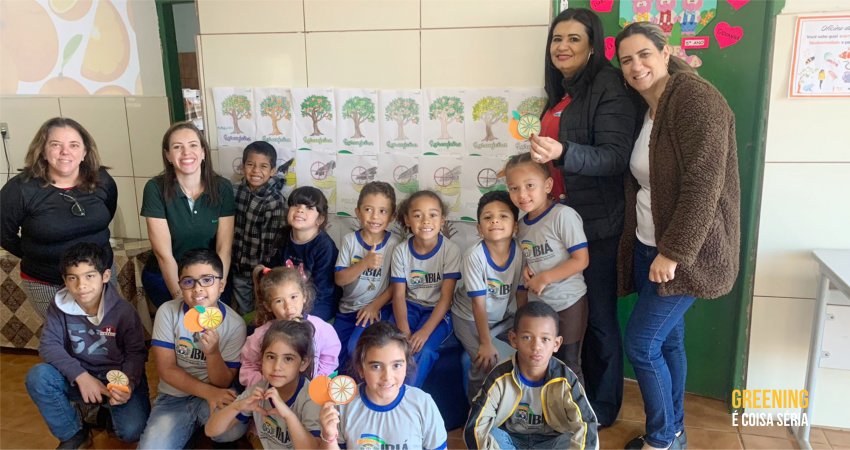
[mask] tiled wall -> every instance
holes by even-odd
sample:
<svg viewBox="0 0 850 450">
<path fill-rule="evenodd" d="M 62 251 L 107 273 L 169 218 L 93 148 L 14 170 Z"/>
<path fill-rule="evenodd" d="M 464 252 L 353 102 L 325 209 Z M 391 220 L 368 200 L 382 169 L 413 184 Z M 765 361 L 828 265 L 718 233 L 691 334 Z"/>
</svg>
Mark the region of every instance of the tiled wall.
<svg viewBox="0 0 850 450">
<path fill-rule="evenodd" d="M 817 267 L 810 250 L 826 248 L 850 248 L 850 154 L 846 133 L 850 99 L 789 99 L 788 91 L 794 25 L 797 16 L 824 13 L 850 14 L 847 2 L 840 0 L 786 0 L 786 6 L 778 18 L 774 47 L 764 174 L 747 379 L 749 389 L 802 389 L 804 385 L 817 279 Z M 850 417 L 845 406 L 850 396 L 850 371 L 819 369 L 819 385 L 814 401 L 816 406 L 814 424 L 850 428 Z"/>
<path fill-rule="evenodd" d="M 212 88 L 221 86 L 248 87 L 258 86 L 388 88 L 468 87 L 527 87 L 543 85 L 543 55 L 552 2 L 545 0 L 243 0 L 239 2 L 203 1 L 197 3 L 201 33 L 199 55 L 202 84 L 207 99 L 211 98 Z M 208 130 L 216 127 L 213 114 L 206 114 Z M 209 133 L 213 148 L 218 145 L 215 133 Z"/>
<path fill-rule="evenodd" d="M 162 170 L 160 147 L 162 135 L 169 125 L 169 108 L 166 97 L 48 97 L 12 96 L 0 98 L 0 121 L 9 124 L 9 138 L 5 141 L 10 160 L 11 171 L 4 158 L 0 158 L 0 184 L 4 184 L 9 176 L 14 176 L 23 164 L 28 147 L 35 133 L 45 120 L 59 115 L 76 119 L 90 132 L 98 146 L 98 150 L 104 164 L 109 167 L 118 189 L 118 209 L 110 228 L 113 236 L 125 238 L 147 238 L 146 230 L 138 215 L 142 190 L 146 181 Z"/>
</svg>

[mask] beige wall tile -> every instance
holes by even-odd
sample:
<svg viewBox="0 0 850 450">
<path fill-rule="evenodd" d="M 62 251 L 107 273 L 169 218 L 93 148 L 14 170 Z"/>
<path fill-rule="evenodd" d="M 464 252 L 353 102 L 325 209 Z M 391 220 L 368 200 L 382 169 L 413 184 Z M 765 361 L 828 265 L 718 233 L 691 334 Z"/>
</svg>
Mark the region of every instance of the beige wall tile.
<svg viewBox="0 0 850 450">
<path fill-rule="evenodd" d="M 128 123 L 128 129 L 133 166 L 135 176 L 153 176 L 161 172 L 163 168 L 161 157 L 161 138 L 170 125 L 168 98 L 164 97 L 153 98 L 133 97 L 125 98 Z"/>
<path fill-rule="evenodd" d="M 389 29 L 418 29 L 420 24 L 419 16 L 420 4 L 418 0 L 306 0 L 304 4 L 305 26 L 306 31 L 376 30 Z"/>
<path fill-rule="evenodd" d="M 304 33 L 295 34 L 266 34 L 201 36 L 201 53 L 203 73 L 204 105 L 208 138 L 213 149 L 218 147 L 212 92 L 212 87 L 255 87 L 270 86 L 303 87 L 307 86 L 307 67 L 305 53 Z"/>
<path fill-rule="evenodd" d="M 769 163 L 765 165 L 754 292 L 758 296 L 812 298 L 816 295 L 817 268 L 810 251 L 819 248 L 850 248 L 850 233 L 846 232 L 850 217 L 847 195 L 850 190 L 850 164 L 844 163 L 825 164 L 813 163 L 802 164 L 780 163 Z"/>
<path fill-rule="evenodd" d="M 394 89 L 419 87 L 419 31 L 365 31 L 361 32 L 313 33 L 307 34 L 307 61 L 310 86 L 318 87 L 373 88 Z"/>
<path fill-rule="evenodd" d="M 422 30 L 422 87 L 466 87 L 473 88 L 496 87 L 535 87 L 543 85 L 543 63 L 542 59 L 548 30 L 546 26 L 534 27 L 427 30 Z"/>
<path fill-rule="evenodd" d="M 62 115 L 73 118 L 79 122 L 90 132 L 97 144 L 99 153 L 104 165 L 111 167 L 110 173 L 113 177 L 118 176 L 133 176 L 133 170 L 130 147 L 126 110 L 123 97 L 64 97 L 59 99 L 60 107 Z"/>
<path fill-rule="evenodd" d="M 288 32 L 304 30 L 303 9 L 302 0 L 201 0 L 197 1 L 200 30 L 201 34 L 222 33 L 237 33 Z"/>
<path fill-rule="evenodd" d="M 548 25 L 550 21 L 550 1 L 545 0 L 421 0 L 422 28 L 470 27 L 489 26 L 537 25 Z"/>
<path fill-rule="evenodd" d="M 16 174 L 18 169 L 23 168 L 26 154 L 29 146 L 36 132 L 46 120 L 60 115 L 58 98 L 38 97 L 0 97 L 0 122 L 6 122 L 9 128 L 8 137 L 5 142 L 6 148 L 9 155 L 11 170 L 7 168 L 5 157 L 0 157 L 0 172 Z"/>
<path fill-rule="evenodd" d="M 137 201 L 134 179 L 133 177 L 119 177 L 113 177 L 116 183 L 118 191 L 118 206 L 114 217 L 110 227 L 112 237 L 121 238 L 141 238 L 139 223 L 139 209 Z"/>
<path fill-rule="evenodd" d="M 138 215 L 141 209 L 144 189 L 145 185 L 150 178 L 138 177 L 133 178 L 134 184 L 134 191 L 138 207 L 135 212 L 138 218 L 140 239 L 148 239 L 148 235 L 146 225 L 145 218 Z"/>
</svg>

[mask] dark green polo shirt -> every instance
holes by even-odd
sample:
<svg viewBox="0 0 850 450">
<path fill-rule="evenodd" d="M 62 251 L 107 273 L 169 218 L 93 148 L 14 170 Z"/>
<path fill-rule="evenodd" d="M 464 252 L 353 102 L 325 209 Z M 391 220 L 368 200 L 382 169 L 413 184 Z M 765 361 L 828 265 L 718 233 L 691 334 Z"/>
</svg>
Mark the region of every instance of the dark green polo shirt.
<svg viewBox="0 0 850 450">
<path fill-rule="evenodd" d="M 215 179 L 219 194 L 219 203 L 215 205 L 211 204 L 209 196 L 205 191 L 194 203 L 194 207 L 190 209 L 188 198 L 179 186 L 175 186 L 176 195 L 169 201 L 165 200 L 161 187 L 164 181 L 162 174 L 148 181 L 145 186 L 140 216 L 166 219 L 170 233 L 173 256 L 178 261 L 186 251 L 197 248 L 207 248 L 215 250 L 217 228 L 220 217 L 235 216 L 235 204 L 232 186 L 228 180 L 219 176 Z M 145 268 L 151 271 L 159 272 L 158 260 L 152 256 L 147 262 Z"/>
</svg>

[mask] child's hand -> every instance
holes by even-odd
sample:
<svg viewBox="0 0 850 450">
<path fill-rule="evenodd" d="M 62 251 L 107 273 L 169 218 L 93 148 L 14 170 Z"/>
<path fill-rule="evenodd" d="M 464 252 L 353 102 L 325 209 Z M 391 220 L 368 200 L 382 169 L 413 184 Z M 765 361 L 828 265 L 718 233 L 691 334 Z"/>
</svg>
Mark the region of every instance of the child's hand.
<svg viewBox="0 0 850 450">
<path fill-rule="evenodd" d="M 218 408 L 222 408 L 230 404 L 235 400 L 236 396 L 235 392 L 229 389 L 218 388 L 208 384 L 209 388 L 209 392 L 205 398 L 208 402 L 209 406 L 211 412 Z"/>
<path fill-rule="evenodd" d="M 109 404 L 112 406 L 116 406 L 124 404 L 131 398 L 132 392 L 130 387 L 126 385 L 127 391 L 115 388 L 111 389 L 107 389 L 109 397 L 110 395 Z"/>
<path fill-rule="evenodd" d="M 240 400 L 234 401 L 232 405 L 241 413 L 244 415 L 250 415 L 256 412 L 265 415 L 265 410 L 260 406 L 264 396 L 264 391 L 257 386 L 250 395 Z"/>
<path fill-rule="evenodd" d="M 85 403 L 102 403 L 102 396 L 109 395 L 109 392 L 101 381 L 87 372 L 82 372 L 75 380 Z"/>
<path fill-rule="evenodd" d="M 534 275 L 533 271 L 529 266 L 525 265 L 524 267 L 523 265 L 522 275 L 524 284 L 527 288 L 528 283 Z"/>
<path fill-rule="evenodd" d="M 411 346 L 411 350 L 412 354 L 418 353 L 422 348 L 430 336 L 430 333 L 425 332 L 425 331 L 421 329 L 411 335 L 408 339 Z"/>
<path fill-rule="evenodd" d="M 202 350 L 206 356 L 214 355 L 220 352 L 219 345 L 219 336 L 216 330 L 210 329 L 202 332 L 200 336 L 200 342 Z"/>
<path fill-rule="evenodd" d="M 495 346 L 490 341 L 484 344 L 479 346 L 478 354 L 473 362 L 477 370 L 484 373 L 489 373 L 498 362 L 499 353 Z"/>
<path fill-rule="evenodd" d="M 339 414 L 333 402 L 327 402 L 322 407 L 320 413 L 321 437 L 323 440 L 330 441 L 336 441 L 338 436 Z"/>
<path fill-rule="evenodd" d="M 367 327 L 372 323 L 380 321 L 380 308 L 377 307 L 372 303 L 360 309 L 357 313 L 355 326 Z"/>
<path fill-rule="evenodd" d="M 374 244 L 370 250 L 362 261 L 365 263 L 367 268 L 372 269 L 379 269 L 382 267 L 383 259 L 383 254 L 376 253 L 376 246 L 378 246 Z"/>
<path fill-rule="evenodd" d="M 539 296 L 542 295 L 543 290 L 549 285 L 549 281 L 545 271 L 530 277 L 532 278 L 525 283 L 525 287 L 530 291 L 534 293 Z"/>
<path fill-rule="evenodd" d="M 286 403 L 280 396 L 278 390 L 274 387 L 269 387 L 263 394 L 264 398 L 268 400 L 272 403 L 272 408 L 266 410 L 266 414 L 269 415 L 275 414 L 284 420 L 289 414 L 293 414 L 291 410 Z"/>
</svg>

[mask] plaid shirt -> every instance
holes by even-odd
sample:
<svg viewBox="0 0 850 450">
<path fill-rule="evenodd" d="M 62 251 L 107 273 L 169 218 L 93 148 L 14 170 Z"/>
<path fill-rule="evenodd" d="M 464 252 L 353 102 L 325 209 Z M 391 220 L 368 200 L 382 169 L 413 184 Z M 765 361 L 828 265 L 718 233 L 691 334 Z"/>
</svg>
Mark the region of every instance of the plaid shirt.
<svg viewBox="0 0 850 450">
<path fill-rule="evenodd" d="M 281 190 L 285 182 L 284 174 L 275 173 L 266 185 L 262 186 L 255 192 L 251 191 L 245 180 L 234 186 L 234 192 L 236 205 L 235 224 L 232 258 L 235 273 L 246 276 L 250 276 L 253 267 L 259 264 L 269 265 L 271 256 L 277 251 L 275 245 L 281 238 L 286 221 L 286 200 Z"/>
</svg>

